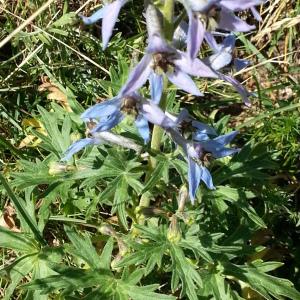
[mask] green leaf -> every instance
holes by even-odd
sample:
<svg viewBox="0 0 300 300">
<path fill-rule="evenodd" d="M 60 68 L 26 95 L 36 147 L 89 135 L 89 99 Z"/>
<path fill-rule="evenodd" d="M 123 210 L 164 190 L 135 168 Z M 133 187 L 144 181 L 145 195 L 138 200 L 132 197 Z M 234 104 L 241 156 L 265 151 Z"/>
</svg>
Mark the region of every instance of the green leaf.
<svg viewBox="0 0 300 300">
<path fill-rule="evenodd" d="M 19 251 L 26 253 L 30 253 L 37 252 L 39 249 L 37 244 L 28 234 L 22 233 L 17 233 L 0 226 L 0 247 L 11 249 Z"/>
<path fill-rule="evenodd" d="M 145 286 L 141 287 L 135 286 L 128 286 L 127 292 L 128 296 L 132 298 L 134 300 L 151 300 L 155 299 L 164 300 L 174 300 L 177 298 L 176 297 L 169 295 L 165 295 L 156 293 L 150 290 L 154 290 L 158 288 L 160 286 L 158 285 L 153 285 L 151 286 Z"/>
<path fill-rule="evenodd" d="M 71 13 L 67 13 L 61 16 L 59 19 L 52 23 L 51 27 L 59 27 L 71 24 L 73 24 L 75 20 L 76 22 L 76 13 L 74 12 L 69 12 Z"/>
<path fill-rule="evenodd" d="M 24 218 L 23 219 L 27 224 L 36 238 L 42 245 L 46 245 L 46 243 L 42 236 L 42 235 L 36 223 L 27 211 L 21 199 L 18 198 L 14 193 L 9 184 L 4 177 L 0 171 L 0 181 L 5 189 L 9 197 L 14 204 L 15 207 L 20 218 Z"/>
<path fill-rule="evenodd" d="M 62 289 L 66 289 L 67 293 L 73 291 L 77 290 L 81 288 L 86 288 L 98 285 L 99 284 L 105 284 L 106 279 L 107 281 L 111 277 L 107 275 L 107 271 L 101 270 L 101 274 L 99 269 L 97 272 L 90 269 L 86 270 L 75 268 L 71 268 L 61 267 L 54 270 L 60 275 L 53 275 L 45 278 L 39 279 L 34 280 L 29 283 L 22 286 L 24 289 L 33 290 L 39 290 L 45 293 L 50 293 L 54 291 Z"/>
<path fill-rule="evenodd" d="M 128 230 L 128 226 L 126 216 L 127 218 L 126 208 L 126 204 L 128 197 L 128 184 L 124 176 L 120 176 L 119 180 L 118 180 L 114 197 L 114 204 L 113 211 L 117 211 L 118 219 L 122 225 L 126 230 Z"/>
<path fill-rule="evenodd" d="M 218 186 L 216 193 L 218 195 L 222 195 L 223 199 L 230 202 L 234 203 L 239 208 L 246 213 L 246 216 L 256 224 L 260 227 L 265 228 L 267 227 L 263 220 L 259 217 L 253 207 L 248 204 L 247 199 L 250 199 L 255 197 L 255 196 L 252 192 L 241 189 L 232 188 L 227 186 Z"/>
<path fill-rule="evenodd" d="M 208 297 L 213 295 L 213 299 L 232 300 L 236 299 L 236 298 L 232 292 L 230 286 L 226 280 L 225 276 L 223 276 L 219 273 L 217 273 L 210 271 L 205 270 L 201 273 L 203 280 L 203 287 L 200 289 L 198 294 L 204 297 L 210 298 Z"/>
<path fill-rule="evenodd" d="M 103 249 L 99 259 L 100 261 L 101 268 L 106 270 L 110 270 L 111 258 L 114 244 L 114 240 L 113 237 L 110 237 L 106 243 Z"/>
<path fill-rule="evenodd" d="M 152 171 L 151 176 L 150 178 L 145 185 L 145 186 L 141 193 L 142 194 L 148 191 L 154 187 L 162 178 L 162 176 L 166 171 L 169 167 L 169 162 L 166 160 L 160 160 L 153 172 Z"/>
<path fill-rule="evenodd" d="M 76 255 L 88 263 L 88 264 L 91 268 L 96 269 L 102 267 L 101 265 L 101 261 L 96 251 L 91 242 L 90 238 L 86 233 L 81 236 L 74 231 L 71 227 L 67 226 L 65 226 L 65 231 L 72 244 L 75 248 L 75 251 L 69 251 L 73 254 Z"/>
<path fill-rule="evenodd" d="M 1 276 L 2 273 L 7 273 L 11 282 L 5 290 L 5 295 L 3 299 L 4 300 L 10 300 L 13 293 L 17 286 L 24 277 L 30 272 L 31 272 L 34 266 L 33 262 L 36 258 L 37 254 L 31 254 L 20 257 L 16 260 L 10 265 L 4 268 L 5 269 L 0 269 L 0 278 L 4 276 Z M 1 236 L 0 239 L 1 241 Z"/>
<path fill-rule="evenodd" d="M 223 264 L 224 268 L 224 274 L 232 276 L 248 284 L 252 289 L 256 291 L 260 294 L 267 299 L 273 299 L 269 296 L 272 296 L 279 300 L 283 299 L 281 296 L 287 297 L 291 299 L 296 300 L 300 299 L 300 293 L 294 288 L 292 283 L 288 280 L 280 278 L 275 277 L 264 273 L 259 270 L 255 265 L 244 266 L 240 266 L 228 263 Z"/>
<path fill-rule="evenodd" d="M 196 257 L 200 257 L 206 261 L 212 263 L 213 261 L 211 257 L 201 243 L 198 236 L 188 236 L 184 239 L 181 239 L 179 243 L 179 245 L 183 248 L 189 249 L 193 251 Z"/>
<path fill-rule="evenodd" d="M 172 260 L 173 272 L 176 272 L 182 283 L 182 287 L 181 294 L 182 295 L 186 294 L 190 300 L 199 300 L 196 292 L 197 287 L 201 287 L 202 281 L 200 275 L 196 270 L 194 266 L 192 266 L 191 262 L 186 258 L 182 249 L 177 246 L 172 244 L 170 247 L 170 252 Z"/>
</svg>

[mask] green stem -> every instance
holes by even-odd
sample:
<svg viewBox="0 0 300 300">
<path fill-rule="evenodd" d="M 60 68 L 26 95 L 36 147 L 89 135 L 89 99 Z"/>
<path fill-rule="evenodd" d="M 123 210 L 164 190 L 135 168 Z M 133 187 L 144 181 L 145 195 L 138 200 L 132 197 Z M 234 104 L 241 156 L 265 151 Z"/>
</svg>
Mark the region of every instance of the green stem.
<svg viewBox="0 0 300 300">
<path fill-rule="evenodd" d="M 151 145 L 151 149 L 158 152 L 159 151 L 160 151 L 161 142 L 164 132 L 164 131 L 160 126 L 156 125 L 154 125 L 152 134 Z M 160 103 L 160 107 L 164 112 L 167 106 L 167 98 L 168 96 L 167 91 L 168 81 L 166 76 L 164 76 L 164 88 Z M 155 158 L 154 157 L 150 157 L 149 165 L 150 171 L 150 172 L 154 169 L 155 169 L 157 163 Z"/>
<path fill-rule="evenodd" d="M 165 0 L 164 8 L 163 8 L 164 24 L 164 30 L 165 38 L 170 41 L 172 41 L 173 35 L 173 29 L 174 7 L 174 0 Z"/>
<path fill-rule="evenodd" d="M 164 20 L 164 34 L 166 39 L 170 41 L 172 40 L 174 27 L 173 29 L 174 7 L 174 0 L 165 0 L 165 3 L 162 12 Z M 155 151 L 159 151 L 161 146 L 161 142 L 164 132 L 162 128 L 156 125 L 155 125 L 153 129 L 151 143 L 151 148 Z M 164 76 L 164 88 L 162 96 L 160 103 L 160 109 L 165 110 L 167 106 L 167 98 L 168 96 L 167 91 L 168 85 L 168 81 L 166 76 Z M 150 203 L 150 198 L 148 193 L 144 193 L 141 197 L 139 207 L 149 207 Z M 154 157 L 150 157 L 149 164 L 149 171 L 146 177 L 146 182 L 151 175 L 153 169 L 155 169 L 157 162 Z M 141 215 L 138 219 L 139 224 L 144 224 L 144 216 Z"/>
</svg>

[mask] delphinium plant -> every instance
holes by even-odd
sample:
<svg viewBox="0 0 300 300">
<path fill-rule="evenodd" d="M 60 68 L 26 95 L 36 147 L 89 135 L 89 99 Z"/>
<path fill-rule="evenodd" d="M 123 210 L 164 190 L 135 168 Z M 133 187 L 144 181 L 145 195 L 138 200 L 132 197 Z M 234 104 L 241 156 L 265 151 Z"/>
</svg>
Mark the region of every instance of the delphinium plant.
<svg viewBox="0 0 300 300">
<path fill-rule="evenodd" d="M 22 217 L 21 222 L 29 234 L 0 229 L 1 246 L 13 249 L 21 254 L 14 263 L 2 269 L 0 275 L 12 279 L 4 296 L 9 299 L 17 285 L 23 280 L 22 291 L 25 299 L 225 299 L 300 299 L 300 295 L 290 281 L 277 277 L 275 270 L 283 264 L 264 259 L 265 247 L 254 239 L 254 233 L 267 227 L 264 221 L 254 209 L 254 203 L 259 201 L 266 177 L 263 170 L 275 167 L 261 148 L 248 144 L 242 147 L 237 146 L 238 130 L 226 130 L 222 120 L 214 126 L 198 119 L 179 96 L 188 93 L 198 102 L 207 92 L 198 88 L 200 80 L 220 80 L 231 85 L 240 95 L 245 106 L 251 106 L 251 94 L 230 73 L 231 67 L 241 71 L 249 62 L 233 56 L 237 33 L 255 29 L 237 16 L 238 12 L 250 10 L 256 20 L 261 20 L 256 6 L 262 4 L 263 0 L 156 0 L 145 0 L 143 17 L 147 28 L 146 46 L 143 55 L 130 71 L 126 80 L 119 90 L 112 88 L 113 98 L 100 101 L 85 110 L 80 117 L 65 112 L 57 105 L 53 105 L 53 114 L 39 107 L 43 133 L 36 131 L 43 149 L 51 153 L 45 160 L 34 163 L 23 160 L 24 173 L 14 174 L 14 185 L 25 189 L 26 209 L 22 205 L 16 207 Z M 109 51 L 109 43 L 121 9 L 130 17 L 130 12 L 126 10 L 127 0 L 116 0 L 106 3 L 90 16 L 79 15 L 86 27 L 102 20 L 101 31 L 103 51 Z M 48 222 L 56 220 L 65 224 L 61 240 L 66 242 L 61 245 L 49 245 L 42 233 Z M 64 215 L 51 216 L 48 207 L 59 199 L 63 199 L 59 206 L 64 207 Z M 37 216 L 31 200 L 32 195 L 39 195 L 44 201 Z M 14 203 L 20 203 L 2 176 L 1 182 Z M 72 128 L 79 129 L 84 138 L 72 135 Z M 84 212 L 79 219 L 74 216 L 74 207 Z M 207 57 L 200 57 L 201 48 L 206 48 Z M 49 186 L 39 194 L 42 182 Z M 29 273 L 30 281 L 26 283 L 24 279 Z"/>
</svg>

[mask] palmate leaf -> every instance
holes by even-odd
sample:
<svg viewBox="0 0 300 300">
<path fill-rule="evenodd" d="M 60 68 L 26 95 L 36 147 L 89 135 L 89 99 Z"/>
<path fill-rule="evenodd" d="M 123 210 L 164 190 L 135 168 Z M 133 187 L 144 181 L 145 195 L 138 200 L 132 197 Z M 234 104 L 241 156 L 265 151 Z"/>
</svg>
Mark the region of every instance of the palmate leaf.
<svg viewBox="0 0 300 300">
<path fill-rule="evenodd" d="M 67 226 L 64 227 L 64 228 L 67 235 L 75 249 L 69 248 L 68 247 L 67 251 L 74 255 L 79 257 L 88 263 L 88 264 L 91 268 L 96 269 L 102 267 L 100 259 L 94 247 L 93 246 L 89 237 L 86 233 L 82 236 L 75 232 L 71 227 Z"/>
<path fill-rule="evenodd" d="M 218 186 L 216 190 L 212 191 L 208 190 L 203 190 L 203 196 L 205 200 L 210 200 L 213 206 L 218 208 L 219 212 L 223 214 L 229 207 L 226 202 L 233 203 L 237 209 L 241 210 L 241 211 L 248 220 L 250 220 L 260 227 L 262 228 L 266 228 L 266 225 L 262 219 L 258 215 L 252 206 L 250 205 L 248 200 L 254 198 L 255 194 L 250 191 L 245 190 L 241 188 L 234 188 L 227 186 Z"/>
<path fill-rule="evenodd" d="M 150 225 L 146 226 L 138 225 L 134 225 L 140 232 L 140 238 L 147 239 L 149 240 L 144 244 L 132 242 L 129 245 L 134 248 L 136 252 L 128 255 L 123 258 L 118 265 L 119 267 L 123 266 L 138 265 L 146 263 L 145 274 L 148 274 L 153 271 L 156 265 L 161 268 L 163 256 L 171 258 L 172 266 L 169 270 L 172 270 L 172 281 L 171 286 L 173 291 L 177 290 L 179 286 L 179 282 L 181 282 L 181 296 L 187 295 L 191 300 L 198 299 L 196 291 L 201 284 L 201 278 L 199 273 L 196 269 L 198 265 L 193 265 L 190 260 L 186 256 L 181 246 L 181 242 L 174 244 L 167 239 L 167 229 L 165 225 L 160 225 L 158 228 Z M 207 260 L 209 256 L 207 253 Z"/>
<path fill-rule="evenodd" d="M 7 287 L 5 290 L 5 295 L 3 299 L 3 300 L 7 300 L 11 299 L 11 297 L 14 291 L 20 282 L 27 274 L 31 272 L 34 266 L 34 262 L 36 258 L 36 254 L 29 254 L 20 257 L 10 265 L 4 268 L 0 269 L 0 278 L 3 278 L 8 277 L 11 282 Z"/>
<path fill-rule="evenodd" d="M 187 237 L 183 239 L 179 242 L 179 246 L 183 248 L 192 250 L 195 256 L 195 257 L 199 258 L 200 257 L 207 262 L 208 262 L 212 263 L 213 261 L 211 257 L 207 251 L 207 249 L 205 249 L 201 243 L 200 239 L 196 236 L 187 236 Z"/>
<path fill-rule="evenodd" d="M 12 174 L 14 178 L 13 185 L 21 189 L 42 184 L 48 184 L 61 183 L 67 181 L 72 181 L 89 178 L 96 178 L 101 179 L 102 175 L 99 168 L 91 168 L 80 166 L 71 171 L 67 171 L 57 175 L 49 175 L 49 166 L 54 160 L 53 155 L 49 155 L 44 161 L 29 162 L 24 160 L 20 161 L 22 167 L 25 171 L 17 173 L 17 172 Z"/>
<path fill-rule="evenodd" d="M 248 182 L 252 181 L 263 180 L 269 177 L 263 170 L 271 170 L 277 167 L 277 166 L 274 162 L 270 160 L 269 155 L 266 150 L 259 147 L 254 148 L 250 145 L 245 145 L 239 153 L 234 156 L 230 162 L 226 165 L 217 170 L 217 172 L 213 173 L 214 183 L 215 185 L 219 185 L 228 180 L 236 177 L 241 178 L 246 178 Z"/>
<path fill-rule="evenodd" d="M 35 134 L 45 142 L 40 145 L 49 151 L 56 153 L 59 158 L 63 154 L 70 144 L 71 122 L 70 116 L 66 115 L 63 122 L 61 131 L 58 126 L 58 121 L 55 114 L 49 112 L 39 105 L 38 107 L 41 117 L 41 121 L 48 135 L 39 134 L 36 130 Z"/>
<path fill-rule="evenodd" d="M 33 263 L 32 280 L 39 280 L 48 276 L 54 275 L 57 273 L 51 269 L 52 262 L 51 264 L 46 255 L 39 255 L 35 261 Z M 28 299 L 37 300 L 48 300 L 48 295 L 42 294 L 41 291 L 37 290 L 29 290 L 31 291 L 27 291 L 26 300 Z"/>
<path fill-rule="evenodd" d="M 190 300 L 196 300 L 198 299 L 196 291 L 202 284 L 202 280 L 200 275 L 195 266 L 193 266 L 191 262 L 186 258 L 182 249 L 176 245 L 171 244 L 170 249 L 170 253 L 172 260 L 173 273 L 172 277 L 172 288 L 174 291 L 177 286 L 177 281 L 174 276 L 180 279 L 182 285 L 181 292 L 181 296 L 186 294 Z"/>
<path fill-rule="evenodd" d="M 52 265 L 60 262 L 62 253 L 60 248 L 54 248 L 44 247 L 42 250 L 38 251 L 36 249 L 29 254 L 24 255 L 15 260 L 14 262 L 2 269 L 0 269 L 0 278 L 8 278 L 11 282 L 5 290 L 5 295 L 4 299 L 11 299 L 11 296 L 21 281 L 26 276 L 30 276 L 32 280 L 38 280 L 44 277 L 56 274 L 52 269 Z M 40 295 L 40 291 L 33 291 L 28 292 L 25 299 L 42 300 L 47 299 L 45 295 Z"/>
<path fill-rule="evenodd" d="M 168 170 L 169 166 L 169 161 L 167 160 L 160 160 L 159 162 L 153 171 L 150 178 L 147 182 L 142 192 L 140 193 L 144 193 L 150 190 L 162 179 L 162 175 Z"/>
<path fill-rule="evenodd" d="M 128 283 L 123 280 L 114 278 L 110 272 L 102 269 L 92 270 L 85 270 L 73 268 L 60 268 L 59 275 L 50 276 L 39 280 L 35 280 L 27 284 L 23 285 L 23 288 L 31 290 L 40 290 L 44 293 L 48 293 L 59 290 L 62 290 L 61 295 L 71 295 L 74 290 L 85 289 L 89 287 L 96 288 L 92 293 L 88 295 L 85 299 L 92 299 L 98 297 L 98 299 L 130 299 L 137 300 L 158 298 L 157 299 L 167 300 L 176 299 L 175 297 L 156 293 L 153 291 L 159 287 L 159 285 L 139 286 Z"/>
<path fill-rule="evenodd" d="M 73 249 L 70 246 L 65 249 L 71 254 L 79 257 L 88 263 L 89 266 L 93 269 L 97 269 L 101 268 L 101 269 L 109 271 L 110 269 L 111 259 L 113 248 L 114 243 L 113 238 L 109 238 L 104 247 L 100 256 L 97 252 L 93 246 L 90 237 L 86 234 L 80 235 L 74 231 L 71 227 L 65 225 L 65 231 L 69 238 L 72 243 Z"/>
<path fill-rule="evenodd" d="M 155 267 L 157 265 L 160 269 L 163 257 L 168 249 L 168 242 L 166 236 L 166 227 L 164 226 L 157 227 L 138 225 L 136 223 L 135 227 L 140 231 L 140 236 L 146 239 L 150 240 L 146 243 L 140 243 L 133 240 L 127 240 L 128 244 L 136 251 L 134 253 L 128 254 L 118 263 L 117 267 L 128 267 L 134 265 L 140 265 L 144 263 L 146 264 L 145 275 L 149 274 Z"/>
<path fill-rule="evenodd" d="M 230 286 L 226 280 L 225 281 L 225 276 L 222 276 L 222 274 L 213 272 L 213 271 L 208 272 L 210 271 L 205 270 L 201 274 L 203 281 L 203 285 L 200 289 L 199 288 L 198 295 L 202 297 L 206 297 L 213 296 L 215 300 L 216 299 L 229 300 L 233 300 L 238 299 L 238 296 L 232 291 Z"/>
<path fill-rule="evenodd" d="M 260 267 L 258 264 L 250 264 L 246 266 L 235 265 L 228 263 L 223 263 L 224 270 L 224 274 L 228 276 L 232 276 L 237 279 L 247 284 L 254 290 L 260 294 L 264 297 L 269 300 L 274 299 L 271 297 L 281 300 L 283 296 L 291 299 L 296 300 L 300 299 L 300 293 L 294 288 L 292 283 L 288 280 L 272 276 L 264 273 L 267 271 L 273 270 L 275 266 L 273 263 L 271 267 L 267 262 L 265 266 L 262 262 Z"/>
<path fill-rule="evenodd" d="M 122 225 L 126 230 L 128 230 L 128 226 L 126 218 L 127 217 L 126 208 L 126 201 L 128 198 L 128 184 L 125 177 L 124 176 L 120 176 L 118 181 L 116 187 L 113 206 L 112 213 L 117 212 L 118 219 Z"/>
<path fill-rule="evenodd" d="M 131 247 L 132 247 L 137 251 L 126 255 L 117 265 L 117 267 L 128 267 L 134 265 L 140 265 L 145 263 L 146 265 L 144 270 L 144 274 L 147 275 L 153 271 L 156 265 L 159 269 L 162 264 L 162 260 L 165 253 L 168 248 L 166 243 L 160 243 L 150 242 L 146 244 L 134 243 L 130 243 Z"/>
<path fill-rule="evenodd" d="M 29 234 L 12 232 L 12 231 L 0 226 L 0 247 L 5 248 L 11 249 L 25 253 L 29 254 L 36 253 L 39 251 L 39 245 Z"/>
</svg>

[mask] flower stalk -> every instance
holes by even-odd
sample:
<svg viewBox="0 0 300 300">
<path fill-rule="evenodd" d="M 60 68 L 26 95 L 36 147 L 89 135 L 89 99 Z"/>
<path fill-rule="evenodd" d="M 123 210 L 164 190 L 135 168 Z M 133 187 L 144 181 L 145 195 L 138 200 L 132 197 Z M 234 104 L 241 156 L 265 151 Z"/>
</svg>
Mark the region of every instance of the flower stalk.
<svg viewBox="0 0 300 300">
<path fill-rule="evenodd" d="M 163 29 L 166 40 L 171 41 L 173 34 L 174 26 L 173 22 L 174 14 L 174 0 L 166 0 L 162 11 L 163 19 L 163 25 L 164 23 Z M 164 133 L 164 131 L 160 126 L 154 125 L 152 134 L 151 143 L 151 148 L 155 151 L 159 150 L 161 145 L 162 138 Z M 159 106 L 164 112 L 167 106 L 167 99 L 168 79 L 164 74 L 163 79 L 163 91 Z M 149 207 L 150 203 L 150 199 L 148 194 L 144 193 L 141 197 L 139 205 L 139 208 Z M 149 172 L 146 177 L 146 181 L 150 177 L 151 173 L 155 168 L 157 163 L 156 159 L 150 156 L 149 165 Z M 143 224 L 145 219 L 142 213 L 138 218 L 138 223 Z"/>
</svg>

